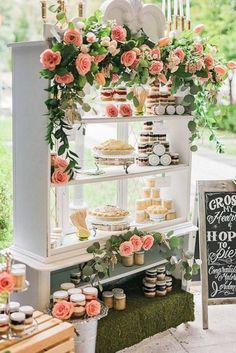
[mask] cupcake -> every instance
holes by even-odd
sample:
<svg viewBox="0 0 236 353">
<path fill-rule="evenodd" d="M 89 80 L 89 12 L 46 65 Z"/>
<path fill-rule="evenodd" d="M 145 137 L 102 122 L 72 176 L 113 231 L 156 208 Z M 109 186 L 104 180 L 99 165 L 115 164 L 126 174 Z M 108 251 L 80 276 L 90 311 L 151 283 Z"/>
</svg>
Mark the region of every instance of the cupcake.
<svg viewBox="0 0 236 353">
<path fill-rule="evenodd" d="M 114 89 L 113 98 L 116 101 L 126 101 L 127 99 L 127 91 L 126 87 L 118 87 Z"/>
<path fill-rule="evenodd" d="M 102 101 L 112 101 L 113 99 L 113 89 L 108 87 L 103 87 L 100 91 L 100 97 Z"/>
</svg>

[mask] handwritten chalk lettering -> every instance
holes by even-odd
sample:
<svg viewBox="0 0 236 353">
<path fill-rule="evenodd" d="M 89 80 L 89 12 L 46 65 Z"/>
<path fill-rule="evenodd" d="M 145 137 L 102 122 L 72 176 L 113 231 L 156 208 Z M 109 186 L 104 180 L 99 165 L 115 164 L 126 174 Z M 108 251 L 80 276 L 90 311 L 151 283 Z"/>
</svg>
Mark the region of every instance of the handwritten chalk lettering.
<svg viewBox="0 0 236 353">
<path fill-rule="evenodd" d="M 217 241 L 226 242 L 232 242 L 232 239 L 235 238 L 236 238 L 236 232 L 232 231 L 223 231 L 219 232 L 215 231 L 207 231 L 207 241 L 210 242 L 219 242 Z"/>
<path fill-rule="evenodd" d="M 227 195 L 223 197 L 218 197 L 214 199 L 212 199 L 209 203 L 209 208 L 212 210 L 223 208 L 224 210 L 225 206 L 236 206 L 236 195 Z"/>
<path fill-rule="evenodd" d="M 232 281 L 224 283 L 219 285 L 216 281 L 213 281 L 212 284 L 212 291 L 210 294 L 211 297 L 213 298 L 220 294 L 223 294 L 224 296 L 233 295 L 236 293 L 236 285 L 231 283 L 233 282 Z"/>
<path fill-rule="evenodd" d="M 217 268 L 217 269 L 212 266 L 210 266 L 208 272 L 213 278 L 219 282 L 225 281 L 236 281 L 236 267 L 234 266 L 230 266 L 230 267 L 226 269 L 223 267 Z"/>
<path fill-rule="evenodd" d="M 229 227 L 232 228 L 232 223 L 236 221 L 236 212 L 234 211 L 230 208 L 230 210 L 221 211 L 217 212 L 213 215 L 208 215 L 207 218 L 208 223 L 211 225 L 215 223 L 217 224 L 228 223 Z M 230 214 L 225 215 L 224 212 L 230 212 Z"/>
</svg>

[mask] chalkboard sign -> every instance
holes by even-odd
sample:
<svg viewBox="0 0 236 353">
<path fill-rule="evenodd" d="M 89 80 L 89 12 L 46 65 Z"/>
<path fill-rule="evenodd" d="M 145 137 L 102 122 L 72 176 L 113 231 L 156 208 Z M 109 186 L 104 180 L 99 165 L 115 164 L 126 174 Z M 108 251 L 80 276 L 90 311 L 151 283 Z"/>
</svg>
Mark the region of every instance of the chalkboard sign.
<svg viewBox="0 0 236 353">
<path fill-rule="evenodd" d="M 202 265 L 202 289 L 203 311 L 203 328 L 208 328 L 208 304 L 213 304 L 228 302 L 236 302 L 236 188 L 234 182 L 230 181 L 201 181 L 198 183 L 199 197 L 199 213 L 200 235 L 200 242 Z"/>
</svg>

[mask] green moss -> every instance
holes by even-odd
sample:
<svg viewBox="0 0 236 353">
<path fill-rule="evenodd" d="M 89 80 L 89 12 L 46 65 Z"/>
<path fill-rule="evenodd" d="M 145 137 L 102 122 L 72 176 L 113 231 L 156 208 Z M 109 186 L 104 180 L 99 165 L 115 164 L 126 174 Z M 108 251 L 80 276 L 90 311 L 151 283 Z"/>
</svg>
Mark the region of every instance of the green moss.
<svg viewBox="0 0 236 353">
<path fill-rule="evenodd" d="M 127 308 L 123 311 L 110 310 L 107 317 L 99 321 L 98 328 L 97 344 L 96 353 L 114 353 L 120 350 L 133 345 L 148 337 L 160 332 L 164 331 L 172 327 L 176 327 L 182 323 L 194 320 L 194 308 L 193 295 L 189 293 L 185 292 L 180 289 L 180 281 L 175 284 L 173 292 L 162 298 L 157 297 L 150 299 L 144 297 L 141 288 L 140 277 L 135 286 L 133 281 L 131 287 L 126 288 L 127 298 Z"/>
</svg>

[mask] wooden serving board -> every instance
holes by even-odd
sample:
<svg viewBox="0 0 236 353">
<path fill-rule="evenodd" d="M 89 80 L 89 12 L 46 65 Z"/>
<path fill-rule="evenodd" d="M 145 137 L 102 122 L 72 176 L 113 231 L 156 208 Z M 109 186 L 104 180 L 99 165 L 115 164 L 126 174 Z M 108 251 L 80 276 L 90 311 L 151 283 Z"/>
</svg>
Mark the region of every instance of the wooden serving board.
<svg viewBox="0 0 236 353">
<path fill-rule="evenodd" d="M 9 351 L 11 353 L 24 353 L 28 352 L 33 353 L 74 353 L 74 329 L 72 325 L 68 323 L 51 317 L 51 316 L 35 310 L 34 314 L 34 318 L 38 324 L 38 329 L 33 333 L 21 339 L 5 341 L 3 340 L 0 341 L 0 353 L 4 353 Z"/>
</svg>

